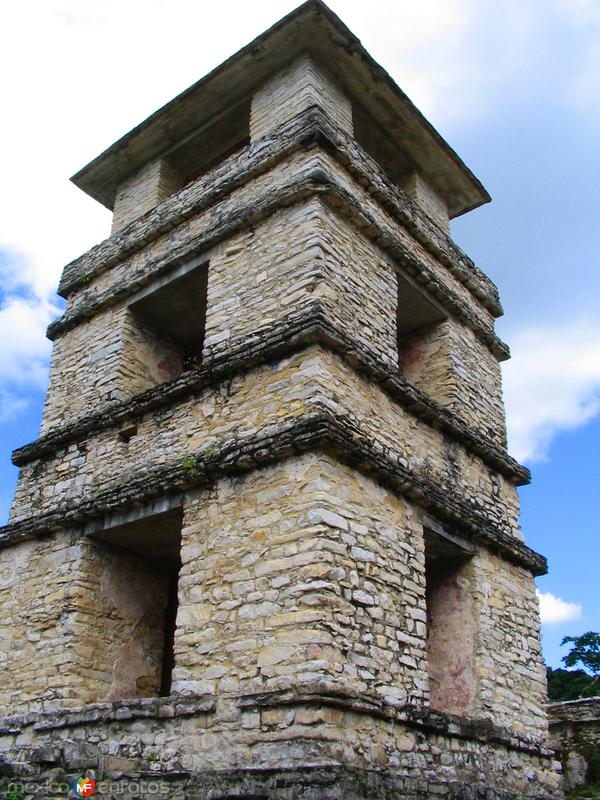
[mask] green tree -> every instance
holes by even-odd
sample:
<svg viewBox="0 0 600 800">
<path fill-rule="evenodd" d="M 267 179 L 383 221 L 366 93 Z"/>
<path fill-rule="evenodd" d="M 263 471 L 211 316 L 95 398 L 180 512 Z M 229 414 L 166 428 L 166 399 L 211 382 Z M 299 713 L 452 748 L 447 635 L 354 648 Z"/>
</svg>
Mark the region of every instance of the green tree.
<svg viewBox="0 0 600 800">
<path fill-rule="evenodd" d="M 600 682 L 592 685 L 594 680 L 588 673 L 581 669 L 569 670 L 561 668 L 555 669 L 547 667 L 548 699 L 552 702 L 558 702 L 574 700 L 584 697 L 589 697 L 600 696 Z"/>
<path fill-rule="evenodd" d="M 561 645 L 569 643 L 573 645 L 570 651 L 562 660 L 566 667 L 573 668 L 579 664 L 586 671 L 591 675 L 592 680 L 587 688 L 586 695 L 590 696 L 589 690 L 597 684 L 600 678 L 600 633 L 589 631 L 579 636 L 568 636 L 563 638 Z"/>
</svg>

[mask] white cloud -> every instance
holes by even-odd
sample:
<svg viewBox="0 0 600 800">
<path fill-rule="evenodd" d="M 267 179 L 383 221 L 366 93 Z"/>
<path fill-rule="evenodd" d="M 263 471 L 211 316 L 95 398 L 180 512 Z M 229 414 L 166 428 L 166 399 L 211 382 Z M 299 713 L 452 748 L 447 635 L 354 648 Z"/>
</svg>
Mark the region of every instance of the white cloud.
<svg viewBox="0 0 600 800">
<path fill-rule="evenodd" d="M 600 411 L 600 322 L 580 321 L 562 326 L 528 328 L 513 336 L 511 343 L 512 359 L 504 364 L 504 391 L 507 414 L 508 434 L 510 450 L 520 460 L 528 461 L 545 458 L 552 439 L 562 431 L 572 430 L 586 423 Z"/>
<path fill-rule="evenodd" d="M 549 592 L 543 592 L 537 591 L 540 606 L 541 622 L 547 624 L 557 624 L 567 622 L 581 618 L 582 614 L 582 607 L 580 603 L 569 602 L 562 599 Z"/>
</svg>

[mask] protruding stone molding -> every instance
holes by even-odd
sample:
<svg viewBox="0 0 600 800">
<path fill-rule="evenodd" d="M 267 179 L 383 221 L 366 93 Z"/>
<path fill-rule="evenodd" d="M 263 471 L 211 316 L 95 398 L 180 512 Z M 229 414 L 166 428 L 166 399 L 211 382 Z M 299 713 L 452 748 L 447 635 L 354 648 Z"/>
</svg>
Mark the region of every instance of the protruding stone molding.
<svg viewBox="0 0 600 800">
<path fill-rule="evenodd" d="M 9 716 L 0 719 L 0 735 L 21 735 L 30 727 L 37 732 L 42 732 L 100 724 L 120 723 L 145 719 L 166 720 L 218 713 L 219 703 L 235 705 L 241 712 L 294 707 L 326 707 L 369 716 L 401 724 L 414 729 L 458 739 L 497 744 L 509 750 L 527 753 L 543 758 L 553 758 L 554 750 L 546 746 L 545 740 L 519 735 L 486 719 L 461 717 L 434 710 L 426 706 L 412 702 L 391 704 L 379 695 L 359 691 L 341 683 L 323 680 L 280 689 L 255 692 L 228 692 L 219 694 L 185 695 L 122 700 Z"/>
<path fill-rule="evenodd" d="M 490 313 L 497 317 L 503 315 L 498 289 L 493 282 L 452 239 L 447 232 L 439 228 L 409 194 L 390 179 L 372 156 L 341 128 L 323 114 L 319 114 L 319 125 L 322 144 L 368 192 L 373 198 L 405 228 L 462 283 L 466 286 Z"/>
<path fill-rule="evenodd" d="M 88 498 L 66 504 L 59 510 L 32 516 L 0 528 L 0 547 L 9 545 L 17 541 L 83 525 L 88 521 L 111 512 L 146 503 L 158 497 L 182 492 L 198 486 L 211 486 L 221 478 L 264 467 L 307 451 L 324 450 L 398 494 L 406 497 L 474 543 L 478 543 L 536 575 L 546 574 L 547 565 L 546 559 L 517 540 L 508 526 L 491 522 L 484 508 L 478 509 L 455 492 L 407 468 L 402 454 L 388 450 L 381 452 L 375 449 L 371 440 L 360 432 L 351 420 L 340 415 L 334 416 L 328 408 L 320 409 L 266 428 L 258 435 L 231 440 L 157 467 L 152 465 L 140 470 L 130 480 L 98 491 Z"/>
<path fill-rule="evenodd" d="M 47 433 L 36 441 L 14 450 L 12 462 L 18 467 L 53 453 L 72 442 L 81 440 L 86 435 L 122 425 L 126 421 L 138 420 L 143 414 L 225 380 L 286 355 L 298 352 L 310 344 L 319 343 L 341 356 L 349 366 L 376 382 L 386 393 L 418 418 L 461 442 L 468 451 L 518 485 L 530 483 L 530 472 L 483 434 L 471 428 L 453 412 L 445 408 L 406 380 L 398 367 L 385 363 L 363 343 L 356 342 L 329 321 L 318 303 L 314 302 L 300 313 L 293 312 L 255 332 L 252 337 L 241 336 L 204 353 L 202 368 L 190 372 L 172 381 L 149 389 L 129 400 L 111 404 L 99 411 Z"/>
<path fill-rule="evenodd" d="M 200 236 L 192 237 L 176 246 L 170 258 L 158 257 L 138 276 L 116 290 L 112 287 L 99 293 L 97 297 L 73 312 L 66 312 L 64 316 L 49 326 L 48 335 L 52 340 L 87 320 L 102 310 L 124 299 L 163 275 L 168 274 L 191 258 L 206 251 L 220 241 L 247 227 L 251 227 L 280 209 L 298 204 L 317 195 L 335 211 L 348 217 L 381 248 L 388 251 L 393 258 L 445 307 L 473 331 L 500 361 L 509 357 L 509 349 L 496 335 L 491 327 L 471 311 L 461 299 L 439 281 L 431 269 L 406 252 L 402 243 L 390 229 L 383 228 L 367 214 L 356 199 L 321 168 L 315 168 L 310 174 L 266 193 L 264 197 L 249 206 L 234 210 L 224 219 Z"/>
<path fill-rule="evenodd" d="M 312 107 L 282 126 L 273 135 L 245 148 L 143 216 L 66 266 L 59 287 L 59 293 L 65 297 L 77 289 L 84 291 L 91 280 L 162 236 L 184 221 L 215 204 L 251 180 L 268 171 L 293 152 L 319 144 L 338 160 L 352 176 L 356 178 L 385 210 L 393 216 L 462 283 L 466 286 L 493 315 L 500 316 L 502 311 L 496 286 L 449 237 L 435 225 L 410 196 L 390 180 L 372 157 L 318 107 Z"/>
<path fill-rule="evenodd" d="M 54 339 L 86 321 L 101 311 L 125 299 L 162 276 L 170 273 L 191 259 L 205 253 L 220 241 L 256 224 L 281 209 L 295 205 L 317 196 L 335 212 L 349 218 L 367 236 L 386 252 L 407 272 L 446 308 L 472 330 L 500 361 L 509 357 L 510 351 L 480 315 L 474 313 L 459 296 L 439 281 L 431 268 L 407 252 L 402 242 L 389 227 L 383 226 L 366 212 L 355 197 L 321 166 L 316 166 L 309 173 L 265 193 L 263 197 L 248 205 L 234 208 L 201 234 L 175 243 L 167 258 L 163 254 L 149 259 L 142 270 L 128 276 L 128 280 L 116 288 L 110 287 L 82 301 L 76 309 L 69 311 L 49 326 L 47 334 L 50 339 Z"/>
</svg>

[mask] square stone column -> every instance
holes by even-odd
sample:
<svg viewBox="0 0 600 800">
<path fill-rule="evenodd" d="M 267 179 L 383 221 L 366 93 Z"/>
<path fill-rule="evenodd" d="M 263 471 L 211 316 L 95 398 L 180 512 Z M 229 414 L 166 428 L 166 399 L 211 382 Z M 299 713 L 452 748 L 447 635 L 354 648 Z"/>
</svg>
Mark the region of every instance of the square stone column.
<svg viewBox="0 0 600 800">
<path fill-rule="evenodd" d="M 298 59 L 286 69 L 278 73 L 258 90 L 252 99 L 250 121 L 250 137 L 252 142 L 263 137 L 297 114 L 314 105 L 319 106 L 342 128 L 353 136 L 352 109 L 350 101 L 346 96 L 316 62 L 307 55 Z"/>
</svg>

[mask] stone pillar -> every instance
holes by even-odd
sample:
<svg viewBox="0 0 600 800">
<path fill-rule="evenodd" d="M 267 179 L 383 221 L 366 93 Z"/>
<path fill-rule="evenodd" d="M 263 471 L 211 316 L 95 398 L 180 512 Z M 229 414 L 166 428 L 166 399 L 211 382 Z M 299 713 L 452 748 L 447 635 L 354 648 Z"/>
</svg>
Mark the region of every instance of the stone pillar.
<svg viewBox="0 0 600 800">
<path fill-rule="evenodd" d="M 353 134 L 352 109 L 350 101 L 315 62 L 307 55 L 296 60 L 288 69 L 278 73 L 258 90 L 252 99 L 250 122 L 250 137 L 253 142 L 263 137 L 299 113 L 314 105 L 318 105 L 342 128 L 351 135 Z"/>
<path fill-rule="evenodd" d="M 111 233 L 115 233 L 132 221 L 158 205 L 181 188 L 182 180 L 176 171 L 166 159 L 158 159 L 149 163 L 131 176 L 118 187 L 113 210 L 113 219 Z"/>
<path fill-rule="evenodd" d="M 447 203 L 432 187 L 423 177 L 421 174 L 415 171 L 406 176 L 402 183 L 402 187 L 439 227 L 447 233 L 449 233 L 449 217 Z"/>
</svg>

